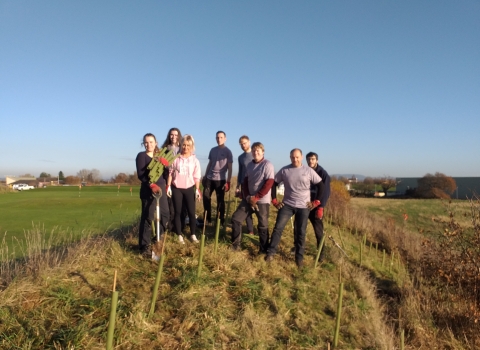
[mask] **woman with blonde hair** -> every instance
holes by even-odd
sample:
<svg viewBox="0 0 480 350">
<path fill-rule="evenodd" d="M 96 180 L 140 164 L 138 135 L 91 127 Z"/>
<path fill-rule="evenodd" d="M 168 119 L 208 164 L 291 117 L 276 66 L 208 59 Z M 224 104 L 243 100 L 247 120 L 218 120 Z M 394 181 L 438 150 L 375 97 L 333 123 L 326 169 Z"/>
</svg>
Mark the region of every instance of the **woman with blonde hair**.
<svg viewBox="0 0 480 350">
<path fill-rule="evenodd" d="M 167 195 L 172 198 L 175 213 L 174 222 L 174 227 L 180 243 L 184 244 L 183 234 L 182 236 L 181 214 L 182 206 L 185 205 L 188 213 L 191 238 L 192 242 L 199 243 L 195 234 L 196 229 L 195 200 L 201 201 L 201 194 L 199 188 L 201 173 L 200 163 L 195 155 L 195 145 L 193 136 L 187 134 L 181 139 L 180 146 L 180 155 L 172 164 L 170 168 L 167 184 Z"/>
</svg>

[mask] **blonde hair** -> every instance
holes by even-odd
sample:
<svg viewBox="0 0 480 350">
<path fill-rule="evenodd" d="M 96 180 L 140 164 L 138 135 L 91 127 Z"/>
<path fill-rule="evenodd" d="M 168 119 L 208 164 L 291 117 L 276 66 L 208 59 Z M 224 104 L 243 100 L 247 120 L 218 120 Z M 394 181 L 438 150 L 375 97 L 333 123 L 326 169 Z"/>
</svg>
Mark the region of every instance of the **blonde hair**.
<svg viewBox="0 0 480 350">
<path fill-rule="evenodd" d="M 265 152 L 264 145 L 260 142 L 254 142 L 252 146 L 251 147 L 253 151 L 255 148 L 259 148 L 264 152 Z"/>
<path fill-rule="evenodd" d="M 181 150 L 184 143 L 187 142 L 191 142 L 192 144 L 192 153 L 196 152 L 195 151 L 195 144 L 193 136 L 187 134 L 183 136 L 180 142 L 180 150 Z"/>
</svg>

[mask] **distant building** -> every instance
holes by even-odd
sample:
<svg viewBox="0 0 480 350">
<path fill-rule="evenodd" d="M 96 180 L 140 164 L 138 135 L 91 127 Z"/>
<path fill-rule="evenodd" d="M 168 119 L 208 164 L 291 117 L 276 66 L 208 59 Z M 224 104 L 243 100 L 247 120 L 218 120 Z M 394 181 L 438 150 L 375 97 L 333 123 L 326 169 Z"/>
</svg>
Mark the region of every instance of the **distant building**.
<svg viewBox="0 0 480 350">
<path fill-rule="evenodd" d="M 8 175 L 6 177 L 6 184 L 7 186 L 21 181 L 22 182 L 36 181 L 36 179 L 34 176 L 28 177 L 19 177 Z"/>
<path fill-rule="evenodd" d="M 452 199 L 463 199 L 472 198 L 474 194 L 480 195 L 480 177 L 451 177 L 455 180 L 457 188 L 451 196 Z M 418 186 L 418 181 L 422 177 L 408 177 L 404 178 L 396 178 L 397 185 L 396 186 L 396 190 L 397 194 L 404 195 L 409 190 L 415 190 Z"/>
</svg>

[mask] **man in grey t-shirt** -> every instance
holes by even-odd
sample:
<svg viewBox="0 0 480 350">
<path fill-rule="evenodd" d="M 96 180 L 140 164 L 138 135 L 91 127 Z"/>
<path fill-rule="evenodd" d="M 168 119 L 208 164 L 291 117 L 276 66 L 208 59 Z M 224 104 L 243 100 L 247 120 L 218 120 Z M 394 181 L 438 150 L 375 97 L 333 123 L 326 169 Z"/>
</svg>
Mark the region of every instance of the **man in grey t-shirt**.
<svg viewBox="0 0 480 350">
<path fill-rule="evenodd" d="M 293 149 L 290 153 L 291 164 L 282 168 L 275 176 L 275 182 L 272 191 L 272 203 L 278 210 L 276 221 L 272 235 L 271 241 L 265 259 L 268 262 L 272 261 L 275 254 L 285 226 L 290 218 L 295 215 L 294 225 L 295 257 L 296 264 L 300 269 L 303 265 L 303 256 L 305 249 L 305 239 L 307 222 L 310 211 L 319 206 L 321 196 L 323 192 L 323 185 L 321 177 L 310 167 L 302 165 L 302 153 L 300 149 Z M 276 198 L 276 186 L 283 182 L 285 189 L 285 193 L 282 201 L 280 203 Z M 316 198 L 311 202 L 310 195 L 311 185 L 317 185 Z"/>
<path fill-rule="evenodd" d="M 235 196 L 241 198 L 240 193 L 243 181 L 245 177 L 247 165 L 252 162 L 253 159 L 252 150 L 250 146 L 250 141 L 248 136 L 244 135 L 239 138 L 239 143 L 241 148 L 243 152 L 238 158 L 238 165 L 239 167 L 237 179 L 237 185 L 236 187 Z M 253 234 L 253 226 L 252 213 L 249 213 L 246 218 L 246 223 L 249 234 Z"/>
<path fill-rule="evenodd" d="M 225 203 L 224 198 L 225 192 L 229 192 L 231 179 L 233 158 L 232 152 L 225 146 L 226 136 L 225 132 L 219 130 L 216 134 L 216 139 L 218 146 L 211 149 L 209 155 L 209 162 L 206 169 L 205 175 L 202 181 L 203 189 L 203 203 L 206 214 L 207 223 L 211 223 L 211 195 L 214 190 L 216 194 L 217 204 L 217 212 L 220 216 L 221 224 L 224 225 L 225 207 Z"/>
<path fill-rule="evenodd" d="M 274 168 L 272 163 L 264 158 L 264 146 L 259 142 L 255 142 L 252 146 L 253 161 L 249 163 L 246 168 L 246 174 L 242 186 L 242 199 L 238 207 L 232 217 L 232 250 L 239 250 L 241 242 L 241 225 L 247 216 L 253 213 L 257 214 L 258 224 L 258 231 L 260 247 L 259 252 L 266 253 L 269 239 L 268 226 L 269 210 L 271 195 L 271 188 L 274 182 Z"/>
</svg>

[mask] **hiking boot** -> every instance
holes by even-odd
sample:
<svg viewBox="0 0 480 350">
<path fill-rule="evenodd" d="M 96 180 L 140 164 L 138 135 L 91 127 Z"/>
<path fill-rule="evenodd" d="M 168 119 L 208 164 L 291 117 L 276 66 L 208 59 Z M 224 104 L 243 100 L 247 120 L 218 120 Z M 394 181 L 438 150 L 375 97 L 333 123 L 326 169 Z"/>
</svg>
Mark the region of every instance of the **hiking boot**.
<svg viewBox="0 0 480 350">
<path fill-rule="evenodd" d="M 151 257 L 152 261 L 157 262 L 160 260 L 160 256 L 156 255 L 156 254 L 152 249 L 152 255 Z"/>
<path fill-rule="evenodd" d="M 265 260 L 268 264 L 269 263 L 274 260 L 274 256 L 272 255 L 267 255 L 265 256 Z"/>
<path fill-rule="evenodd" d="M 236 252 L 241 250 L 240 246 L 238 245 L 231 245 L 230 250 L 231 248 L 231 250 Z"/>
<path fill-rule="evenodd" d="M 192 234 L 194 235 L 191 235 L 191 241 L 194 243 L 199 243 L 198 239 L 197 239 L 196 235 Z"/>
<path fill-rule="evenodd" d="M 185 244 L 184 239 L 182 235 L 179 235 L 178 238 L 179 243 L 181 244 Z"/>
</svg>

